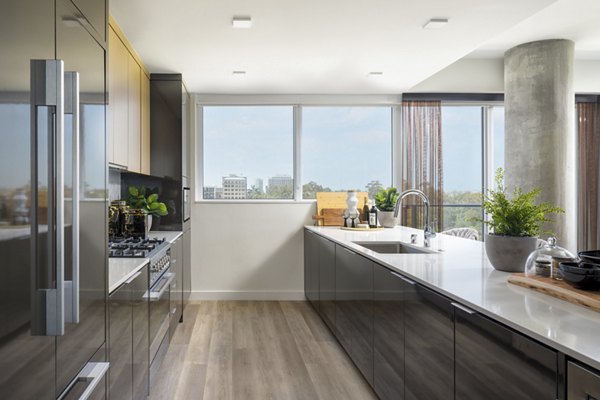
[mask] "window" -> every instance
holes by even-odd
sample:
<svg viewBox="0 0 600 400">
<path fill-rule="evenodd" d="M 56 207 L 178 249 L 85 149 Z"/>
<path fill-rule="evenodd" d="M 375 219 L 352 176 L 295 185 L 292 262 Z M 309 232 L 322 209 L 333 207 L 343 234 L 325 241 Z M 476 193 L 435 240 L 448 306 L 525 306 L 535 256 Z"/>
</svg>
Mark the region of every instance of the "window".
<svg viewBox="0 0 600 400">
<path fill-rule="evenodd" d="M 293 199 L 293 120 L 293 106 L 204 106 L 203 111 L 203 199 L 228 199 L 232 200 L 253 199 Z"/>
<path fill-rule="evenodd" d="M 480 238 L 482 236 L 482 224 L 475 219 L 482 217 L 483 160 L 482 145 L 483 136 L 482 131 L 483 121 L 482 106 L 442 106 L 442 140 L 444 200 L 443 209 L 443 230 L 462 227 L 471 227 L 478 230 Z"/>
<path fill-rule="evenodd" d="M 373 198 L 380 188 L 392 186 L 392 107 L 302 107 L 302 198 L 307 199 L 314 199 L 319 191 L 345 191 L 349 189 L 356 189 L 369 192 L 369 197 Z"/>
</svg>

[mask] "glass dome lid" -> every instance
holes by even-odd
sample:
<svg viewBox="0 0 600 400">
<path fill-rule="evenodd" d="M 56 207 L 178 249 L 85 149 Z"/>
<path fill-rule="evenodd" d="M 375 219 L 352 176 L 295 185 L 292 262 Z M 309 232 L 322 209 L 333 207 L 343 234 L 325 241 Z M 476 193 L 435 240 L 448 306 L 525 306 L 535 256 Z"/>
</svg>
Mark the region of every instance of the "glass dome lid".
<svg viewBox="0 0 600 400">
<path fill-rule="evenodd" d="M 549 237 L 547 242 L 530 254 L 525 264 L 525 275 L 533 277 L 551 277 L 555 279 L 561 279 L 559 272 L 559 266 L 560 262 L 577 260 L 577 258 L 574 254 L 556 244 L 556 237 Z"/>
</svg>

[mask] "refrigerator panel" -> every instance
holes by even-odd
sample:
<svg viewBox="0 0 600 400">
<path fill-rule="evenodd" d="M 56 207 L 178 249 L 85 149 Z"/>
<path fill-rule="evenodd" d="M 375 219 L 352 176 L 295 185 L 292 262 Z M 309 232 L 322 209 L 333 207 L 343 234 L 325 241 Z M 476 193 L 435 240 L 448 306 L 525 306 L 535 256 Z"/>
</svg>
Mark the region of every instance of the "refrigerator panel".
<svg viewBox="0 0 600 400">
<path fill-rule="evenodd" d="M 75 96 L 65 97 L 65 219 L 65 271 L 66 289 L 74 288 L 70 293 L 80 294 L 78 300 L 67 291 L 66 303 L 72 306 L 68 308 L 65 335 L 57 338 L 57 393 L 61 393 L 105 342 L 106 334 L 107 213 L 105 119 L 106 106 L 105 87 L 105 51 L 86 30 L 87 24 L 76 23 L 78 12 L 69 0 L 58 0 L 56 15 L 56 33 L 57 39 L 56 56 L 64 61 L 64 70 L 78 73 L 79 104 L 68 104 Z M 78 124 L 73 119 L 75 115 L 79 115 Z M 77 213 L 80 226 L 77 230 Z"/>
<path fill-rule="evenodd" d="M 31 320 L 31 287 L 37 284 L 51 283 L 52 278 L 42 274 L 36 278 L 31 269 L 31 227 L 30 223 L 31 203 L 31 143 L 30 64 L 32 59 L 54 59 L 54 3 L 34 0 L 3 1 L 0 16 L 0 37 L 12 39 L 0 41 L 0 134 L 3 143 L 0 147 L 0 219 L 0 267 L 3 272 L 3 283 L 0 292 L 0 372 L 0 398 L 23 399 L 53 399 L 55 392 L 55 337 L 33 335 Z M 48 209 L 41 209 L 41 214 Z M 46 238 L 42 233 L 42 241 Z"/>
</svg>

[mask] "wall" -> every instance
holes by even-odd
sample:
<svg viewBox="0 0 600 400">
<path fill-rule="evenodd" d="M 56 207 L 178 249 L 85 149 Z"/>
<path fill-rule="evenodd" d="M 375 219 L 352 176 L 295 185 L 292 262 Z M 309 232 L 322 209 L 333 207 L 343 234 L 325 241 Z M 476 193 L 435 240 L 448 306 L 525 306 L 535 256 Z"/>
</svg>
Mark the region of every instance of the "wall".
<svg viewBox="0 0 600 400">
<path fill-rule="evenodd" d="M 313 202 L 299 202 L 297 203 L 260 203 L 256 204 L 242 203 L 195 203 L 192 208 L 192 299 L 224 299 L 263 300 L 278 299 L 299 300 L 304 299 L 303 288 L 303 225 L 312 224 L 311 216 L 315 211 Z"/>
<path fill-rule="evenodd" d="M 600 60 L 576 60 L 574 64 L 574 80 L 573 84 L 575 93 L 600 93 Z"/>
</svg>

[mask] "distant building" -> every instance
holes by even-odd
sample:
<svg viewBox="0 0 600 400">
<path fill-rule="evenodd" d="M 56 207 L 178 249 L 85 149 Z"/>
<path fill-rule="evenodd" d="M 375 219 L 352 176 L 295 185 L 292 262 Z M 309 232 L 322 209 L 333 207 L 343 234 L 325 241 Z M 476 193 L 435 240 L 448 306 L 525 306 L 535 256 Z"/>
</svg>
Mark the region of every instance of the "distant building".
<svg viewBox="0 0 600 400">
<path fill-rule="evenodd" d="M 254 186 L 260 193 L 264 193 L 264 182 L 262 178 L 257 178 L 255 181 Z"/>
<path fill-rule="evenodd" d="M 222 189 L 215 186 L 205 186 L 203 189 L 203 199 L 215 199 L 219 198 L 218 194 L 221 190 Z"/>
<path fill-rule="evenodd" d="M 272 188 L 278 186 L 289 186 L 289 187 L 293 186 L 293 179 L 291 176 L 287 175 L 276 175 L 268 179 L 268 186 Z"/>
<path fill-rule="evenodd" d="M 247 199 L 247 178 L 235 175 L 234 174 L 222 178 L 222 199 Z"/>
</svg>

